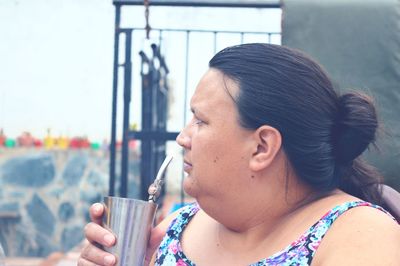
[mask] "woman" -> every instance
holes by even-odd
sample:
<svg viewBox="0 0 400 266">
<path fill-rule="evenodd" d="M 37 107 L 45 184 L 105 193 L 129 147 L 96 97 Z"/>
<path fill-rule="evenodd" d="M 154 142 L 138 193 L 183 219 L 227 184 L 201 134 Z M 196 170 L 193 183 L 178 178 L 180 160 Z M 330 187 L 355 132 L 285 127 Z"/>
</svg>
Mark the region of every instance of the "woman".
<svg viewBox="0 0 400 266">
<path fill-rule="evenodd" d="M 226 48 L 214 56 L 209 63 L 210 68 L 200 81 L 191 100 L 193 118 L 177 137 L 177 142 L 185 149 L 184 169 L 187 174 L 184 184 L 184 190 L 198 202 L 182 208 L 153 229 L 148 251 L 148 259 L 154 254 L 151 264 L 162 265 L 398 265 L 400 261 L 400 227 L 390 215 L 381 208 L 372 204 L 380 204 L 379 175 L 358 157 L 374 140 L 378 125 L 375 109 L 369 97 L 359 93 L 349 93 L 339 96 L 334 90 L 331 82 L 320 66 L 302 53 L 280 46 L 264 44 L 246 44 Z M 89 242 L 109 246 L 113 245 L 115 238 L 99 225 L 103 210 L 100 204 L 96 204 L 91 208 L 92 222 L 84 229 Z M 97 248 L 95 244 L 88 244 L 82 252 L 78 265 L 113 265 L 116 257 Z"/>
</svg>

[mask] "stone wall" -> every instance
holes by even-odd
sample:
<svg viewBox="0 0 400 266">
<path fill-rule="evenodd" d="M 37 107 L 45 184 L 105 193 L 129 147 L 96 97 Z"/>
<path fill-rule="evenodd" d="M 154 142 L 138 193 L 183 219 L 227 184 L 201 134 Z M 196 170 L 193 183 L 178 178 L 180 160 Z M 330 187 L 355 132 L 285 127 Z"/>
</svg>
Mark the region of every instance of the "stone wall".
<svg viewBox="0 0 400 266">
<path fill-rule="evenodd" d="M 0 241 L 7 256 L 28 256 L 43 257 L 55 251 L 68 251 L 83 239 L 83 227 L 88 221 L 88 209 L 91 204 L 99 201 L 107 194 L 108 184 L 108 155 L 106 151 L 81 150 L 70 150 L 0 149 Z"/>
</svg>

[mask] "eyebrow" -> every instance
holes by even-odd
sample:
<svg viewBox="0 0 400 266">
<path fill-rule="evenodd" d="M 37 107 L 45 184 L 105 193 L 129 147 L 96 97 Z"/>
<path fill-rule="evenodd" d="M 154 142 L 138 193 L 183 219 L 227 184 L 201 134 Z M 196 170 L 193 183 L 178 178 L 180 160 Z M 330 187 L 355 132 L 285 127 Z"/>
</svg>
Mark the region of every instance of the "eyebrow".
<svg viewBox="0 0 400 266">
<path fill-rule="evenodd" d="M 193 107 L 190 108 L 190 109 L 193 115 L 194 114 L 195 115 L 199 113 L 198 111 L 199 110 Z"/>
<path fill-rule="evenodd" d="M 203 112 L 202 112 L 196 108 L 195 107 L 191 107 L 190 109 L 193 114 L 196 115 L 203 116 L 201 117 L 205 116 Z"/>
</svg>

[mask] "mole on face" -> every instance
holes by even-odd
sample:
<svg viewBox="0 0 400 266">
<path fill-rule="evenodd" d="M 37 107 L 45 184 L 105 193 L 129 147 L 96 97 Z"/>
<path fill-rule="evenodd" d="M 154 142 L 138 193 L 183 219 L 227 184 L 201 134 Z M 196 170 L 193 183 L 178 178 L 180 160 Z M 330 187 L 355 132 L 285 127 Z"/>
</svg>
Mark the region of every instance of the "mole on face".
<svg viewBox="0 0 400 266">
<path fill-rule="evenodd" d="M 220 159 L 218 157 L 214 157 L 216 158 L 212 161 L 215 163 L 218 163 L 216 162 Z"/>
</svg>

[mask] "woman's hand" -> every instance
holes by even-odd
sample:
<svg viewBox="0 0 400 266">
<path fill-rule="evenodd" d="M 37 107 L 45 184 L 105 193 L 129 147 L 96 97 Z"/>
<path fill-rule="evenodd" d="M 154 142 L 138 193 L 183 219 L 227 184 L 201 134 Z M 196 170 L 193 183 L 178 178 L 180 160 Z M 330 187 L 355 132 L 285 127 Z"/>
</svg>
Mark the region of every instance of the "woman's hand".
<svg viewBox="0 0 400 266">
<path fill-rule="evenodd" d="M 106 266 L 116 265 L 116 257 L 113 255 L 103 250 L 98 246 L 103 246 L 110 247 L 114 245 L 116 241 L 116 237 L 102 226 L 102 218 L 104 211 L 104 207 L 101 203 L 96 203 L 91 206 L 89 211 L 90 213 L 91 222 L 86 225 L 84 230 L 86 238 L 88 242 L 82 251 L 78 262 L 78 266 L 91 266 L 95 265 Z M 159 224 L 152 229 L 146 253 L 145 261 L 145 265 L 149 265 L 154 257 L 156 249 L 157 249 L 166 233 L 167 229 L 171 222 L 178 214 L 180 210 L 178 210 L 167 217 Z"/>
<path fill-rule="evenodd" d="M 173 213 L 170 214 L 155 227 L 152 229 L 150 238 L 147 249 L 145 261 L 145 265 L 154 265 L 155 256 L 156 254 L 156 250 L 159 246 L 169 227 L 171 223 L 181 211 L 181 209 L 179 209 Z"/>
<path fill-rule="evenodd" d="M 166 232 L 166 228 L 160 225 L 164 224 L 164 221 L 159 225 L 152 229 L 149 241 L 147 248 L 145 260 L 144 265 L 154 265 L 154 262 L 156 250 L 160 244 Z"/>
<path fill-rule="evenodd" d="M 85 236 L 88 241 L 87 245 L 83 249 L 81 253 L 80 257 L 78 261 L 78 266 L 84 266 L 101 265 L 108 266 L 115 265 L 116 261 L 116 257 L 113 255 L 101 249 L 99 246 L 111 247 L 115 244 L 116 240 L 115 236 L 102 226 L 102 218 L 104 211 L 104 207 L 101 203 L 96 203 L 91 206 L 89 210 L 91 222 L 86 225 L 84 229 Z"/>
</svg>

